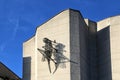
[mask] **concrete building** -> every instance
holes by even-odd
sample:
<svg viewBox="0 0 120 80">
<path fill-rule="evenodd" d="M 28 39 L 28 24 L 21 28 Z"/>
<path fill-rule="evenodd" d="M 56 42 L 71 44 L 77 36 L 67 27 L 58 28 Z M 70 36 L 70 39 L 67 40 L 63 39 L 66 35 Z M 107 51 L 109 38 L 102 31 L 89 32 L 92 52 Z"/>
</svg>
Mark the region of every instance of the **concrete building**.
<svg viewBox="0 0 120 80">
<path fill-rule="evenodd" d="M 9 69 L 2 63 L 0 61 L 0 80 L 21 80 L 21 78 L 20 78 L 14 73 Z"/>
<path fill-rule="evenodd" d="M 49 20 L 45 23 L 37 27 L 35 35 L 31 38 L 25 42 L 23 44 L 23 80 L 120 80 L 120 76 L 119 78 L 120 72 L 120 53 L 119 55 L 120 49 L 120 26 L 120 16 L 115 16 L 107 18 L 98 22 L 95 22 L 88 19 L 84 19 L 79 11 L 71 9 L 69 9 L 61 12 Z M 63 55 L 67 58 L 68 62 L 63 63 L 59 63 L 59 65 L 55 73 L 53 74 L 49 72 L 48 63 L 46 62 L 41 62 L 42 56 L 37 49 L 38 48 L 43 49 L 42 46 L 44 46 L 43 39 L 43 38 L 47 38 L 53 41 L 56 40 L 57 43 L 65 46 L 61 49 L 66 52 L 64 52 L 60 53 Z M 55 67 L 53 62 L 51 60 L 51 70 L 54 71 Z"/>
</svg>

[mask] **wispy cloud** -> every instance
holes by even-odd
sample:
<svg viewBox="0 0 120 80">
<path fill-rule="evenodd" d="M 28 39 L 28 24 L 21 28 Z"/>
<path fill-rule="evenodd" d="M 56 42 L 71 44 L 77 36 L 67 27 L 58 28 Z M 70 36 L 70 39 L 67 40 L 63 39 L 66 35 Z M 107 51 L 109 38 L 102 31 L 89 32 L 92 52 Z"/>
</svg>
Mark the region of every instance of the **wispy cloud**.
<svg viewBox="0 0 120 80">
<path fill-rule="evenodd" d="M 16 36 L 17 32 L 19 28 L 19 18 L 10 18 L 9 21 L 13 26 L 12 28 L 13 30 L 11 38 L 11 40 L 14 40 Z"/>
<path fill-rule="evenodd" d="M 17 19 L 15 23 L 15 26 L 13 30 L 12 40 L 14 40 L 16 36 L 17 32 L 19 28 L 19 19 Z"/>
<path fill-rule="evenodd" d="M 0 52 L 3 52 L 4 51 L 6 46 L 6 42 L 1 44 L 0 45 Z"/>
</svg>

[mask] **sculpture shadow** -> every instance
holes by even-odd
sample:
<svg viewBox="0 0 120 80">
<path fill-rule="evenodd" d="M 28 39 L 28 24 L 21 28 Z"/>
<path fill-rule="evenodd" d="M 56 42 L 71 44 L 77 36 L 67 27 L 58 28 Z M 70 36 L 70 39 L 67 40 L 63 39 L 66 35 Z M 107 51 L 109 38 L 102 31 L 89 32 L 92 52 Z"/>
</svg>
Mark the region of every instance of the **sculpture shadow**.
<svg viewBox="0 0 120 80">
<path fill-rule="evenodd" d="M 66 46 L 61 43 L 57 43 L 55 46 L 55 50 L 56 50 L 53 55 L 54 56 L 54 60 L 55 60 L 57 64 L 56 63 L 57 67 L 55 71 L 54 70 L 54 74 L 55 72 L 56 71 L 58 67 L 62 68 L 66 68 L 66 64 L 67 62 L 71 62 L 77 64 L 76 62 L 72 61 L 64 55 L 66 52 L 66 50 L 64 50 L 65 47 Z"/>
<path fill-rule="evenodd" d="M 65 57 L 63 53 L 67 52 L 64 50 L 65 47 L 66 46 L 60 43 L 56 44 L 58 45 L 55 45 L 56 52 L 53 54 L 54 58 L 55 62 L 56 60 L 57 66 L 58 66 L 62 68 L 66 68 L 65 60 L 69 58 Z"/>
</svg>

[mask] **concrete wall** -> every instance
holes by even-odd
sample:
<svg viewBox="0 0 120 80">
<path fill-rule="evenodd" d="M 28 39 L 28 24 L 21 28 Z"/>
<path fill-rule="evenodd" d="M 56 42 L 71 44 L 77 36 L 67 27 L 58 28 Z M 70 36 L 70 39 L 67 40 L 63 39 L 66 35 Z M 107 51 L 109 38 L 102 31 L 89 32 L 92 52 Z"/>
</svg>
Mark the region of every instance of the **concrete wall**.
<svg viewBox="0 0 120 80">
<path fill-rule="evenodd" d="M 96 22 L 91 21 L 87 19 L 84 20 L 84 19 L 80 13 L 79 11 L 71 10 L 70 13 L 70 40 L 71 60 L 78 62 L 79 60 L 79 65 L 75 65 L 74 63 L 71 63 L 71 79 L 74 80 L 97 80 L 97 70 L 96 65 L 97 67 L 97 62 L 96 45 L 96 40 L 97 26 Z"/>
<path fill-rule="evenodd" d="M 112 80 L 111 65 L 111 58 L 110 43 L 110 29 L 109 31 L 110 27 L 108 26 L 102 29 L 103 30 L 98 31 L 97 36 L 97 47 L 98 61 L 98 80 Z"/>
<path fill-rule="evenodd" d="M 44 46 L 43 39 L 44 38 L 46 37 L 53 41 L 56 40 L 56 42 L 66 46 L 64 48 L 65 51 L 67 51 L 62 53 L 62 54 L 69 59 L 70 59 L 70 36 L 69 32 L 70 34 L 69 27 L 69 10 L 68 10 L 61 12 L 61 13 L 54 17 L 44 24 L 37 28 L 36 35 L 36 46 L 37 46 L 36 48 L 44 49 L 41 47 Z M 41 62 L 42 54 L 37 51 L 36 55 L 37 69 L 37 80 L 70 80 L 70 62 L 66 62 L 64 65 L 65 67 L 63 68 L 59 66 L 55 73 L 54 74 L 49 72 L 48 64 L 46 60 L 46 62 Z M 51 68 L 52 72 L 53 72 L 55 68 L 54 66 L 55 66 L 53 62 L 51 60 L 51 66 L 52 70 Z M 62 63 L 59 63 L 59 65 L 62 65 Z"/>
<path fill-rule="evenodd" d="M 89 66 L 88 64 L 89 68 L 89 72 L 90 76 L 89 74 L 90 78 L 87 80 L 97 80 L 98 75 L 97 72 L 98 74 L 97 69 L 98 69 L 97 66 L 97 62 L 98 64 L 97 59 L 97 47 L 96 40 L 97 34 L 96 36 L 97 30 L 97 26 L 96 22 L 94 22 L 90 20 L 88 20 L 88 27 L 89 25 L 88 30 L 88 40 L 87 38 L 88 44 L 88 52 L 86 56 L 87 56 L 89 63 L 88 61 Z"/>
<path fill-rule="evenodd" d="M 118 16 L 107 18 L 98 22 L 97 23 L 83 18 L 79 11 L 69 9 L 60 13 L 45 23 L 41 25 L 37 28 L 35 36 L 30 39 L 23 44 L 23 58 L 24 56 L 23 63 L 23 80 L 119 80 L 120 78 L 119 76 L 120 74 L 119 66 L 120 62 L 119 52 L 120 48 L 119 46 L 120 44 L 120 29 L 119 25 L 120 25 L 119 19 L 120 21 L 120 16 Z M 58 59 L 57 61 L 59 62 L 59 66 L 54 74 L 50 73 L 49 70 L 47 61 L 42 63 L 41 58 L 42 60 L 42 55 L 36 48 L 43 49 L 42 46 L 44 46 L 43 39 L 45 37 L 49 38 L 51 40 L 56 40 L 57 44 L 58 46 L 58 44 L 63 46 L 62 48 L 63 52 L 59 54 L 65 57 L 67 61 L 62 63 L 60 63 Z M 51 69 L 53 73 L 55 66 L 54 64 L 51 60 Z"/>
<path fill-rule="evenodd" d="M 72 10 L 71 8 L 60 13 L 56 16 L 51 19 L 42 25 L 37 28 L 35 36 L 26 42 L 25 42 L 23 46 L 24 50 L 24 61 L 23 80 L 61 80 L 89 80 L 90 77 L 89 72 L 89 60 L 87 54 L 88 56 L 88 27 L 84 20 L 79 11 Z M 45 62 L 43 62 L 41 61 L 42 57 L 41 52 L 40 54 L 38 50 L 37 52 L 37 48 L 42 49 L 43 49 L 42 46 L 44 46 L 43 40 L 46 36 L 48 38 L 51 40 L 56 40 L 57 43 L 64 45 L 63 51 L 64 50 L 66 51 L 62 53 L 63 57 L 64 55 L 68 61 L 64 63 L 59 63 L 59 67 L 58 68 L 54 74 L 50 73 L 49 70 L 47 61 Z M 51 67 L 52 73 L 55 68 L 55 66 L 53 62 L 51 60 Z M 92 31 L 92 28 L 91 29 Z M 30 70 L 32 71 L 29 71 Z"/>
<path fill-rule="evenodd" d="M 120 43 L 120 24 L 119 19 L 120 21 L 120 16 L 115 16 L 113 17 L 107 18 L 98 22 L 97 25 L 98 23 L 98 36 L 97 40 L 98 42 L 98 46 L 97 50 L 98 48 L 99 64 L 99 70 L 98 68 L 99 72 L 99 80 L 118 80 L 120 79 L 119 74 L 120 76 L 119 64 L 120 66 L 120 58 L 119 54 L 120 46 L 119 47 Z"/>
<path fill-rule="evenodd" d="M 116 17 L 111 17 L 110 20 L 110 24 L 111 22 L 110 27 L 110 37 L 111 51 L 111 56 L 112 70 L 112 79 L 115 80 L 120 80 L 120 16 L 114 16 Z"/>
<path fill-rule="evenodd" d="M 110 42 L 110 18 L 106 18 L 108 19 L 105 19 L 101 21 L 100 20 L 97 24 L 98 28 L 97 31 L 98 29 L 97 36 L 97 46 L 98 60 L 98 80 L 112 80 L 111 64 L 111 57 Z"/>
<path fill-rule="evenodd" d="M 83 17 L 82 16 L 79 11 L 77 11 L 71 10 L 70 13 L 70 52 L 71 50 L 70 54 L 71 52 L 70 56 L 71 60 L 76 61 L 74 62 L 78 62 L 78 64 L 71 63 L 71 80 L 89 80 L 89 72 L 88 61 L 89 61 L 86 56 L 87 54 L 87 50 L 88 44 L 87 46 L 88 42 L 87 44 L 88 31 L 88 27 L 85 22 Z"/>
<path fill-rule="evenodd" d="M 79 16 L 80 21 L 79 22 L 80 32 L 79 30 L 80 40 L 80 45 L 79 43 L 80 47 L 80 72 L 81 80 L 89 80 L 89 59 L 87 58 L 88 52 L 88 27 L 85 23 L 83 19 L 80 19 L 83 17 Z"/>
<path fill-rule="evenodd" d="M 23 57 L 23 79 L 21 80 L 35 80 L 35 37 L 33 37 L 27 41 L 23 43 L 23 54 L 24 52 Z"/>
</svg>

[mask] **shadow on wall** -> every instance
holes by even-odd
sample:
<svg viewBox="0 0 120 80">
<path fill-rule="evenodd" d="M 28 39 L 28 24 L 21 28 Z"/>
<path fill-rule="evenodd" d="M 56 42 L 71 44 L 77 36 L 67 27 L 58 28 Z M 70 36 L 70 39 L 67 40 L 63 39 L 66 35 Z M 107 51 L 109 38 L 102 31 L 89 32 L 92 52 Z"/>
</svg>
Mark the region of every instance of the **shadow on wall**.
<svg viewBox="0 0 120 80">
<path fill-rule="evenodd" d="M 57 64 L 57 66 L 61 67 L 62 68 L 66 68 L 66 63 L 65 65 L 66 60 L 67 60 L 69 59 L 62 54 L 67 51 L 64 50 L 65 47 L 66 46 L 61 43 L 57 43 L 57 45 L 55 45 L 56 52 L 53 54 L 55 60 Z"/>
<path fill-rule="evenodd" d="M 57 63 L 59 66 L 59 67 L 64 68 L 66 68 L 66 64 L 64 63 L 68 62 L 71 62 L 77 64 L 77 63 L 71 60 L 64 55 L 64 54 L 66 51 L 64 49 L 65 47 L 66 46 L 61 43 L 57 43 L 59 44 L 55 45 L 56 52 L 54 54 L 54 58 Z"/>
<path fill-rule="evenodd" d="M 98 30 L 97 37 L 97 47 L 98 61 L 98 80 L 112 80 L 112 76 L 111 63 L 111 57 L 110 42 L 110 27 L 109 26 L 105 28 L 99 31 Z"/>
<path fill-rule="evenodd" d="M 31 57 L 24 57 L 23 60 L 23 80 L 31 80 Z"/>
<path fill-rule="evenodd" d="M 64 63 L 71 62 L 77 64 L 77 63 L 71 60 L 64 55 L 64 54 L 66 51 L 64 49 L 65 47 L 66 46 L 61 43 L 57 43 L 57 45 L 55 45 L 55 50 L 56 50 L 54 54 L 53 54 L 55 62 L 56 60 L 57 66 L 57 67 L 55 71 L 56 71 L 58 67 L 62 68 L 66 68 L 66 64 Z"/>
</svg>

